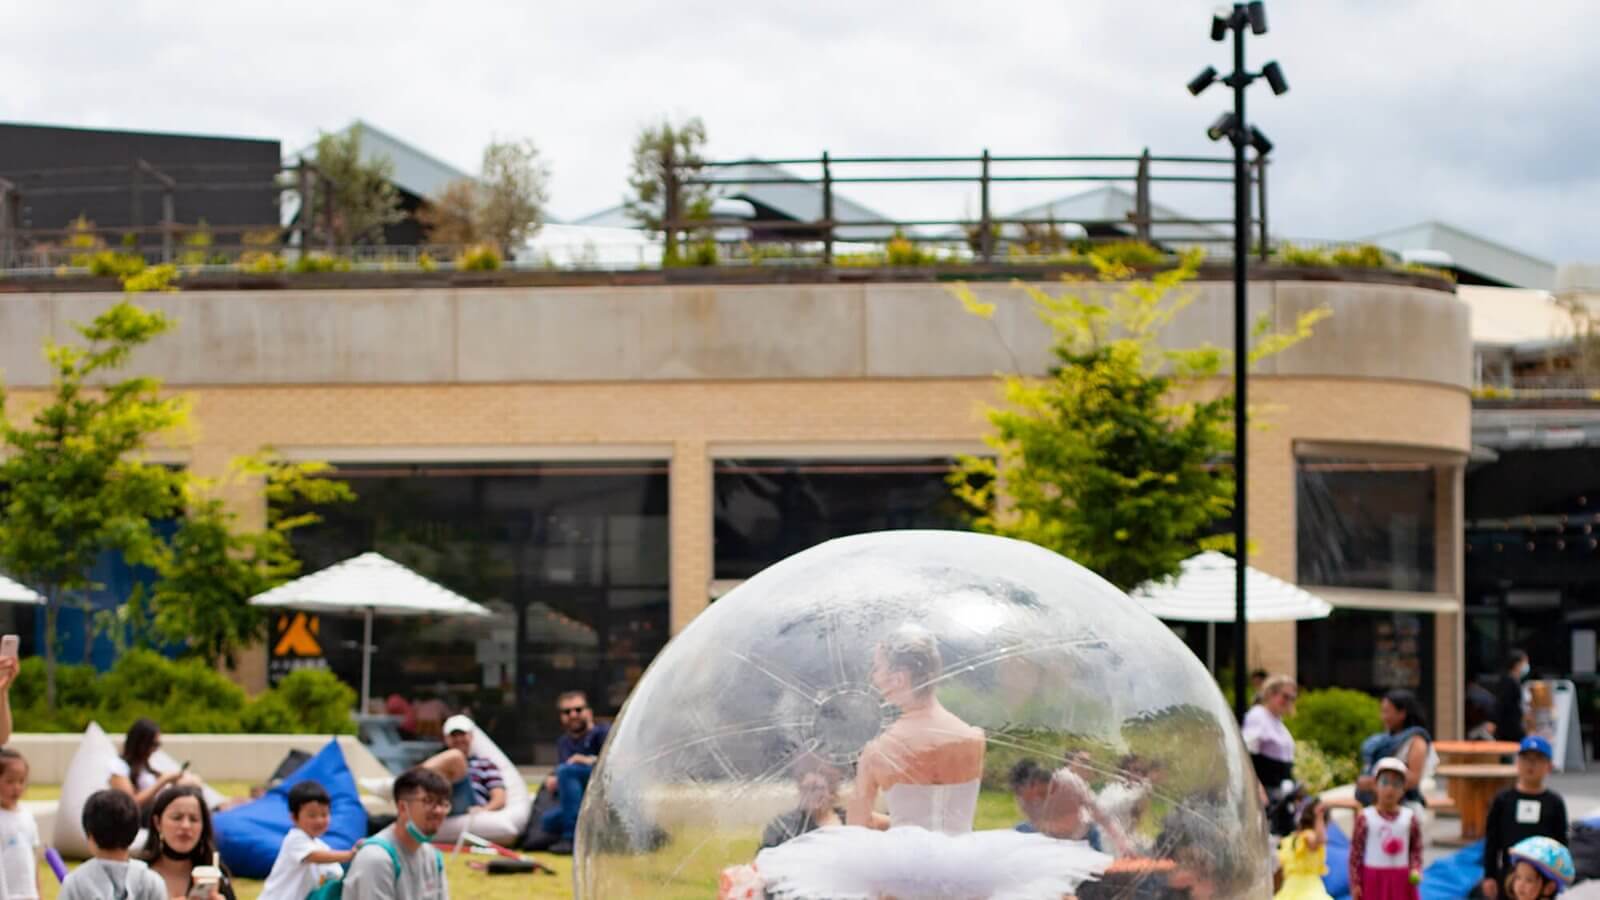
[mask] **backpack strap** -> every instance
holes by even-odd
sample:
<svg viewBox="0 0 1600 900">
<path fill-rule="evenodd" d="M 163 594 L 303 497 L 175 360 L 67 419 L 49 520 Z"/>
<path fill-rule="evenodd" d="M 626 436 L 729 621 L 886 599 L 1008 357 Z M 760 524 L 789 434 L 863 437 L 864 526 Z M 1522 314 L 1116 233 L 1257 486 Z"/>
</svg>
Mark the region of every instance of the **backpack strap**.
<svg viewBox="0 0 1600 900">
<path fill-rule="evenodd" d="M 386 839 L 378 837 L 367 838 L 367 843 L 374 844 L 384 849 L 389 856 L 393 867 L 393 874 L 397 881 L 402 873 L 402 866 L 397 847 Z"/>
</svg>

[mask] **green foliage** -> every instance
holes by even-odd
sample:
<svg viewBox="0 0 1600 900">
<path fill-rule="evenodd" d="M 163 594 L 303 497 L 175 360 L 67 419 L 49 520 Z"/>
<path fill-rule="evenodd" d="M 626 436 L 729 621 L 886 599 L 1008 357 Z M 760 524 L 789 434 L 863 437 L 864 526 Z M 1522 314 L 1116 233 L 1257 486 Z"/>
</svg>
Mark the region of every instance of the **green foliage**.
<svg viewBox="0 0 1600 900">
<path fill-rule="evenodd" d="M 307 670 L 294 673 L 251 702 L 236 684 L 200 660 L 169 660 L 149 650 L 136 650 L 126 654 L 103 676 L 87 665 L 65 665 L 58 668 L 59 705 L 51 712 L 44 698 L 44 662 L 36 657 L 26 659 L 12 693 L 16 728 L 20 732 L 78 732 L 95 720 L 110 733 L 125 731 L 138 717 L 150 717 L 169 733 L 353 733 L 355 728 L 349 712 L 355 705 L 355 692 L 326 670 Z"/>
<path fill-rule="evenodd" d="M 362 129 L 358 124 L 342 135 L 324 134 L 319 136 L 315 153 L 315 166 L 323 179 L 312 193 L 310 208 L 311 220 L 323 237 L 331 237 L 339 247 L 368 242 L 381 238 L 382 228 L 403 220 L 398 191 L 392 182 L 393 162 L 387 156 L 365 159 L 361 151 Z"/>
<path fill-rule="evenodd" d="M 152 564 L 163 551 L 150 522 L 173 515 L 181 497 L 181 473 L 143 461 L 143 452 L 156 437 L 183 424 L 188 408 L 181 399 L 162 397 L 158 380 L 138 376 L 112 381 L 134 351 L 173 327 L 166 315 L 122 301 L 99 314 L 90 324 L 74 326 L 81 342 L 69 344 L 46 343 L 45 354 L 54 373 L 51 394 L 23 421 L 7 413 L 5 393 L 0 394 L 0 568 L 44 592 L 47 702 L 54 703 L 57 615 L 69 596 L 90 589 L 93 563 L 106 550 L 119 550 L 131 564 Z"/>
<path fill-rule="evenodd" d="M 1232 468 L 1218 463 L 1232 452 L 1233 398 L 1206 385 L 1222 372 L 1229 354 L 1211 345 L 1187 349 L 1162 349 L 1161 332 L 1193 297 L 1177 288 L 1194 277 L 1201 257 L 1187 253 L 1175 268 L 1154 274 L 1149 281 L 1130 281 L 1129 267 L 1089 254 L 1099 276 L 1099 296 L 1070 291 L 1058 295 L 1024 285 L 1036 312 L 1052 330 L 1055 364 L 1046 377 L 1002 376 L 1002 406 L 989 408 L 991 457 L 965 457 L 949 479 L 955 496 L 965 503 L 975 529 L 1030 541 L 1075 559 L 1123 589 L 1176 575 L 1181 562 L 1199 550 L 1225 543 L 1204 537 L 1216 521 L 1229 514 L 1234 486 Z M 1269 335 L 1259 328 L 1257 353 L 1278 351 L 1304 337 L 1324 310 L 1303 316 L 1293 333 Z M 968 311 L 989 319 L 995 306 L 980 301 L 966 285 L 953 290 Z M 1002 484 L 1007 503 L 999 503 Z"/>
<path fill-rule="evenodd" d="M 141 266 L 138 272 L 123 276 L 122 283 L 125 293 L 132 294 L 151 292 L 157 293 L 178 291 L 174 283 L 179 277 L 178 269 L 173 264 L 162 264 L 145 268 L 141 261 Z"/>
<path fill-rule="evenodd" d="M 1285 265 L 1294 266 L 1317 267 L 1328 267 L 1333 265 L 1331 256 L 1325 251 L 1317 248 L 1294 246 L 1296 245 L 1285 243 L 1280 245 L 1275 255 L 1275 261 Z"/>
<path fill-rule="evenodd" d="M 137 275 L 145 269 L 146 265 L 144 258 L 140 255 L 107 250 L 94 252 L 89 258 L 87 267 L 91 276 L 126 278 Z"/>
<path fill-rule="evenodd" d="M 1296 740 L 1294 771 L 1296 780 L 1301 782 L 1310 793 L 1319 793 L 1336 786 L 1353 783 L 1359 772 L 1359 762 L 1353 757 L 1334 756 L 1329 754 L 1313 741 Z"/>
<path fill-rule="evenodd" d="M 1373 269 L 1402 268 L 1382 248 L 1369 244 L 1341 246 L 1328 250 L 1310 247 L 1300 247 L 1287 243 L 1280 246 L 1273 257 L 1275 261 L 1284 265 L 1312 267 L 1368 268 Z"/>
<path fill-rule="evenodd" d="M 663 264 L 680 257 L 678 228 L 666 229 L 665 224 L 669 217 L 680 221 L 709 218 L 711 193 L 708 185 L 684 184 L 685 180 L 700 176 L 704 167 L 703 149 L 707 139 L 706 128 L 700 119 L 692 118 L 677 126 L 665 119 L 658 125 L 643 127 L 635 138 L 628 181 L 630 193 L 624 203 L 626 213 L 645 230 L 664 233 Z"/>
<path fill-rule="evenodd" d="M 181 237 L 181 244 L 184 249 L 180 251 L 178 260 L 181 265 L 190 267 L 204 265 L 211 259 L 214 240 L 208 224 L 205 219 L 201 219 L 196 226 Z"/>
<path fill-rule="evenodd" d="M 923 266 L 937 264 L 938 258 L 932 253 L 924 250 L 896 230 L 885 248 L 885 260 L 889 266 Z"/>
<path fill-rule="evenodd" d="M 224 480 L 214 483 L 192 477 L 187 485 L 186 514 L 169 542 L 170 551 L 157 561 L 158 578 L 151 594 L 155 628 L 167 641 L 186 644 L 186 654 L 207 661 L 220 659 L 233 667 L 238 651 L 267 635 L 267 612 L 248 603 L 250 598 L 298 576 L 301 566 L 288 539 L 292 530 L 320 521 L 315 513 L 286 514 L 283 509 L 310 509 L 320 505 L 351 500 L 354 496 L 345 482 L 318 477 L 329 468 L 323 463 L 289 463 L 264 454 L 236 460 Z M 239 484 L 263 483 L 268 512 L 267 526 L 258 532 L 243 529 L 238 514 L 220 496 Z"/>
<path fill-rule="evenodd" d="M 493 244 L 479 244 L 467 247 L 455 261 L 456 269 L 464 271 L 493 271 L 501 268 L 502 258 L 498 249 Z"/>
<path fill-rule="evenodd" d="M 1300 691 L 1294 716 L 1284 721 L 1297 743 L 1306 741 L 1316 744 L 1333 760 L 1357 760 L 1362 739 L 1382 729 L 1379 713 L 1379 701 L 1366 693 L 1340 688 Z"/>
<path fill-rule="evenodd" d="M 1454 285 L 1457 281 L 1456 274 L 1448 270 L 1417 263 L 1409 263 L 1401 266 L 1402 271 L 1429 276 L 1443 280 Z"/>
<path fill-rule="evenodd" d="M 293 272 L 300 273 L 344 272 L 351 270 L 351 263 L 348 258 L 333 256 L 320 252 L 312 251 L 301 255 L 294 263 Z"/>
<path fill-rule="evenodd" d="M 682 267 L 710 267 L 720 264 L 720 251 L 716 242 L 709 236 L 687 246 L 682 254 L 663 258 L 663 266 L 667 268 Z"/>
<path fill-rule="evenodd" d="M 1384 268 L 1389 267 L 1391 260 L 1388 254 L 1375 245 L 1365 244 L 1353 246 L 1343 246 L 1335 248 L 1330 255 L 1333 266 L 1353 268 Z"/>
<path fill-rule="evenodd" d="M 1104 262 L 1131 268 L 1160 266 L 1172 261 L 1168 255 L 1159 249 L 1145 242 L 1144 241 L 1117 241 L 1094 245 L 1089 255 L 1096 256 Z"/>
<path fill-rule="evenodd" d="M 286 264 L 282 256 L 276 253 L 257 251 L 248 251 L 240 257 L 240 267 L 244 272 L 252 274 L 271 274 L 284 271 Z"/>
<path fill-rule="evenodd" d="M 432 272 L 437 270 L 437 263 L 431 255 L 426 252 L 422 252 L 417 257 L 416 262 L 418 269 L 424 272 Z"/>
</svg>

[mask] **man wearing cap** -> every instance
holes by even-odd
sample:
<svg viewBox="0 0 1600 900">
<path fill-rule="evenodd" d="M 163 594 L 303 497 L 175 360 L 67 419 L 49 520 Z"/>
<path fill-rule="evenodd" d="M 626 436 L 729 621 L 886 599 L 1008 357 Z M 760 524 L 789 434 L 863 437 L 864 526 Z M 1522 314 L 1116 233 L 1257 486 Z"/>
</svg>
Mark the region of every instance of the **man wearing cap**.
<svg viewBox="0 0 1600 900">
<path fill-rule="evenodd" d="M 1517 780 L 1514 786 L 1499 793 L 1491 804 L 1485 825 L 1484 877 L 1479 887 L 1479 895 L 1492 900 L 1501 896 L 1508 869 L 1507 851 L 1526 837 L 1544 836 L 1565 844 L 1568 839 L 1568 818 L 1563 798 L 1544 786 L 1552 767 L 1552 750 L 1547 740 L 1536 735 L 1522 738 L 1516 760 Z"/>
<path fill-rule="evenodd" d="M 468 716 L 456 714 L 444 721 L 443 730 L 447 749 L 425 761 L 421 766 L 442 776 L 452 787 L 450 815 L 499 810 L 505 806 L 507 794 L 502 774 L 491 759 L 470 753 L 476 725 Z"/>
</svg>

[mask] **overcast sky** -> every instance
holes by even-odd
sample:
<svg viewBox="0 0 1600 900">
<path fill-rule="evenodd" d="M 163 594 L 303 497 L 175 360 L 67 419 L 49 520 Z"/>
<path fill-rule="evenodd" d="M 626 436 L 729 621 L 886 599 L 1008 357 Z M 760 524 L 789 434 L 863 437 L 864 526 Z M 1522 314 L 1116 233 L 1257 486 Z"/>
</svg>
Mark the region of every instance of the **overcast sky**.
<svg viewBox="0 0 1600 900">
<path fill-rule="evenodd" d="M 1218 152 L 1202 132 L 1228 101 L 1220 87 L 1193 99 L 1182 85 L 1208 62 L 1227 72 L 1229 50 L 1207 40 L 1211 4 L 1200 0 L 1064 0 L 999 4 L 955 0 L 747 3 L 722 0 L 455 3 L 136 0 L 93 2 L 0 3 L 0 120 L 279 138 L 287 153 L 358 116 L 465 170 L 475 171 L 483 144 L 496 137 L 532 137 L 553 169 L 551 211 L 567 219 L 616 203 L 624 191 L 629 143 L 640 124 L 666 116 L 704 118 L 712 157 L 896 154 L 1090 154 Z M 1600 77 L 1591 1 L 1543 0 L 1522 10 L 1499 0 L 1267 0 L 1272 32 L 1250 40 L 1250 66 L 1278 58 L 1293 88 L 1276 98 L 1262 84 L 1250 91 L 1251 117 L 1276 143 L 1270 193 L 1273 232 L 1290 237 L 1344 240 L 1427 219 L 1442 219 L 1551 261 L 1600 261 L 1600 117 L 1593 94 Z M 881 187 L 851 194 L 892 217 L 945 217 L 976 213 L 975 194 Z M 1198 215 L 1226 210 L 1226 188 L 1156 193 L 1154 198 Z M 1059 186 L 1012 191 L 994 201 L 998 212 L 1078 188 Z"/>
</svg>

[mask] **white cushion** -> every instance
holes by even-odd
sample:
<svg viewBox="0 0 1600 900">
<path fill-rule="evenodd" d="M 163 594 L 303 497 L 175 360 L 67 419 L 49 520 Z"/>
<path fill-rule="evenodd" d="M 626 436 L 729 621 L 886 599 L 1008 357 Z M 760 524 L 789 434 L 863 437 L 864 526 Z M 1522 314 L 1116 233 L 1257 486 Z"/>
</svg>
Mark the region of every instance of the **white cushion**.
<svg viewBox="0 0 1600 900">
<path fill-rule="evenodd" d="M 83 809 L 90 794 L 109 787 L 109 774 L 118 755 L 115 745 L 97 723 L 91 722 L 86 729 L 80 744 L 69 765 L 62 783 L 60 797 L 52 831 L 52 845 L 64 856 L 71 858 L 86 858 L 91 852 L 81 822 Z"/>
<path fill-rule="evenodd" d="M 470 753 L 490 759 L 499 771 L 506 786 L 506 805 L 500 810 L 469 815 L 460 815 L 447 818 L 436 836 L 436 840 L 454 843 L 465 829 L 479 837 L 505 846 L 519 837 L 526 826 L 531 806 L 530 797 L 526 783 L 516 768 L 496 744 L 480 728 L 475 733 Z"/>
</svg>

